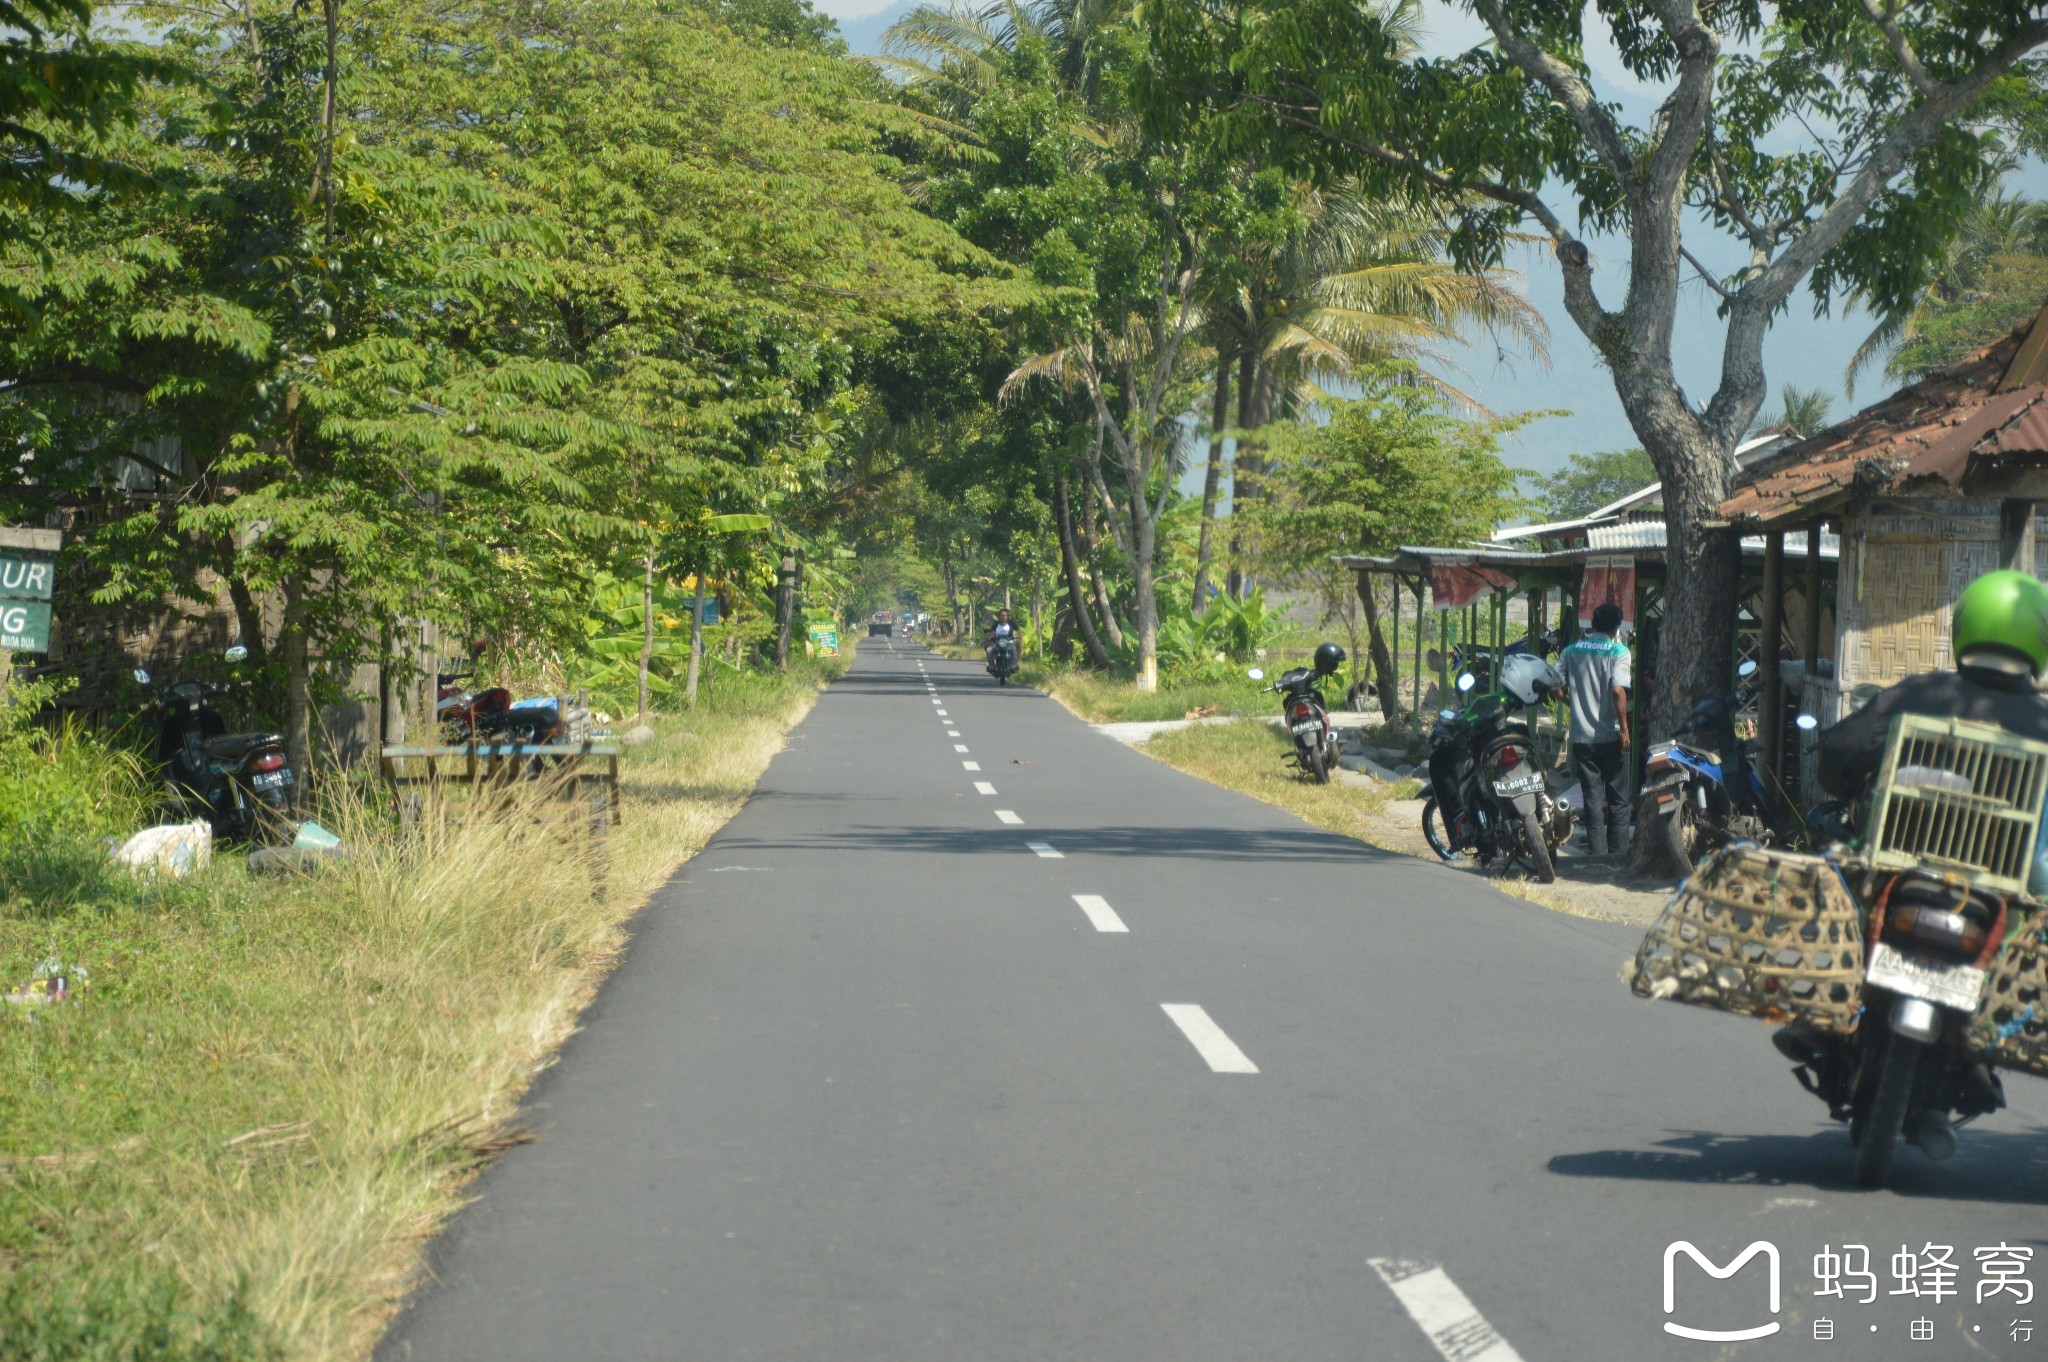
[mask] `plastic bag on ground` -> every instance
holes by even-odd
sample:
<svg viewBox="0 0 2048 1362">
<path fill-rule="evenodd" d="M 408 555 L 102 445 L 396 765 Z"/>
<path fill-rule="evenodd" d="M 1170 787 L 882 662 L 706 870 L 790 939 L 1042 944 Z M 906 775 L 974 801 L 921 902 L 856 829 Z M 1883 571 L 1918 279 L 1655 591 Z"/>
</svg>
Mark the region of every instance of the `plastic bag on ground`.
<svg viewBox="0 0 2048 1362">
<path fill-rule="evenodd" d="M 202 818 L 190 823 L 158 825 L 138 832 L 111 853 L 116 861 L 138 872 L 163 874 L 179 879 L 208 865 L 212 849 L 211 826 Z"/>
<path fill-rule="evenodd" d="M 292 844 L 292 849 L 296 851 L 333 851 L 341 846 L 341 837 L 311 820 L 306 820 L 299 825 L 298 833 Z"/>
</svg>

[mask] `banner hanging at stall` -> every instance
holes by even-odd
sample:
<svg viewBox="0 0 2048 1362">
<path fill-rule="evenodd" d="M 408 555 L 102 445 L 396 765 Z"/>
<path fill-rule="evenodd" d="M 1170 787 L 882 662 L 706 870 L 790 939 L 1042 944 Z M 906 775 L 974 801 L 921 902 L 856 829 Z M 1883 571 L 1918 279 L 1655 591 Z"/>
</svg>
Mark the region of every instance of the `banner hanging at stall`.
<svg viewBox="0 0 2048 1362">
<path fill-rule="evenodd" d="M 1503 570 L 1469 565 L 1432 565 L 1430 575 L 1430 586 L 1433 605 L 1438 609 L 1456 609 L 1464 606 L 1495 589 L 1513 590 L 1517 579 Z"/>
<path fill-rule="evenodd" d="M 1585 561 L 1584 577 L 1579 597 L 1579 623 L 1582 628 L 1590 628 L 1593 611 L 1601 604 L 1611 602 L 1621 609 L 1624 623 L 1631 628 L 1635 625 L 1636 563 L 1631 557 L 1591 557 Z"/>
</svg>

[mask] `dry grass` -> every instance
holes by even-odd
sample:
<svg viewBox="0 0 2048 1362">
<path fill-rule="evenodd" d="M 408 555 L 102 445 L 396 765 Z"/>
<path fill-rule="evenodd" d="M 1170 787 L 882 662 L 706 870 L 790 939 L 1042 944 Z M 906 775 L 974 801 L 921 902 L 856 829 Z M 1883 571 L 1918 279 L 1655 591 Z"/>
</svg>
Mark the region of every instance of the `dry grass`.
<svg viewBox="0 0 2048 1362">
<path fill-rule="evenodd" d="M 580 835 L 514 818 L 451 826 L 433 819 L 399 836 L 366 804 L 340 815 L 355 857 L 308 880 L 260 883 L 231 861 L 143 906 L 102 905 L 51 916 L 0 909 L 0 979 L 11 980 L 48 955 L 90 966 L 91 986 L 81 1003 L 0 1013 L 0 1286 L 15 1289 L 14 1312 L 38 1311 L 36 1290 L 72 1300 L 87 1281 L 102 1298 L 108 1281 L 174 1282 L 199 1315 L 249 1307 L 253 1342 L 205 1356 L 352 1359 L 365 1355 L 417 1271 L 423 1242 L 457 1207 L 478 1164 L 519 1135 L 508 1123 L 526 1086 L 560 1043 L 623 943 L 630 913 L 742 804 L 786 732 L 816 698 L 815 677 L 730 690 L 688 721 L 670 720 L 624 763 L 624 823 L 610 835 L 609 897 L 597 899 Z"/>
<path fill-rule="evenodd" d="M 1292 752 L 1292 740 L 1278 727 L 1254 720 L 1224 724 L 1198 725 L 1158 735 L 1138 750 L 1179 769 L 1284 809 L 1326 829 L 1379 846 L 1384 839 L 1376 833 L 1376 821 L 1390 799 L 1408 795 L 1412 782 L 1389 789 L 1370 789 L 1334 780 L 1330 785 L 1313 785 L 1287 761 Z"/>
</svg>

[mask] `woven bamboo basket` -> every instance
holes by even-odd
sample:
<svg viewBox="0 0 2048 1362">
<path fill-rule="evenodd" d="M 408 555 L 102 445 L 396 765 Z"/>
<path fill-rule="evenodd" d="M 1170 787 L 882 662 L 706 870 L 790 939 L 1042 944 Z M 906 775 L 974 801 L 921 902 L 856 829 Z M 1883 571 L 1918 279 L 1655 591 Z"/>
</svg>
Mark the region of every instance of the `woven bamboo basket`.
<svg viewBox="0 0 2048 1362">
<path fill-rule="evenodd" d="M 2048 911 L 2036 911 L 2028 924 L 2009 937 L 1988 968 L 1985 994 L 1972 1020 L 1969 1033 L 1972 1044 L 1990 1063 L 2048 1077 Z"/>
<path fill-rule="evenodd" d="M 1646 936 L 1625 976 L 1637 995 L 1683 1002 L 1778 1022 L 1797 1022 L 1832 1033 L 1851 1033 L 1861 1007 L 1863 967 L 1862 919 L 1856 902 L 1837 871 L 1821 857 L 1737 845 L 1714 853 L 1681 885 Z"/>
</svg>

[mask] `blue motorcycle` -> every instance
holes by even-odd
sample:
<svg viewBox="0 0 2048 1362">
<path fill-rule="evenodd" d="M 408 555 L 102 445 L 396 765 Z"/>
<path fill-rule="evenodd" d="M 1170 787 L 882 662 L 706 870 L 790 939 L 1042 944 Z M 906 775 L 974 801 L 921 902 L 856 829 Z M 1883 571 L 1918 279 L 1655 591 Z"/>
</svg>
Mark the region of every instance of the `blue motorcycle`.
<svg viewBox="0 0 2048 1362">
<path fill-rule="evenodd" d="M 1682 877 L 1713 850 L 1737 841 L 1789 847 L 1798 839 L 1786 829 L 1784 802 L 1768 787 L 1756 765 L 1754 745 L 1734 733 L 1735 714 L 1753 703 L 1762 686 L 1750 680 L 1758 669 L 1755 661 L 1745 661 L 1737 671 L 1742 683 L 1735 691 L 1698 702 L 1672 739 L 1652 745 L 1647 755 L 1631 850 L 1632 868 L 1648 872 L 1660 858 Z"/>
</svg>

